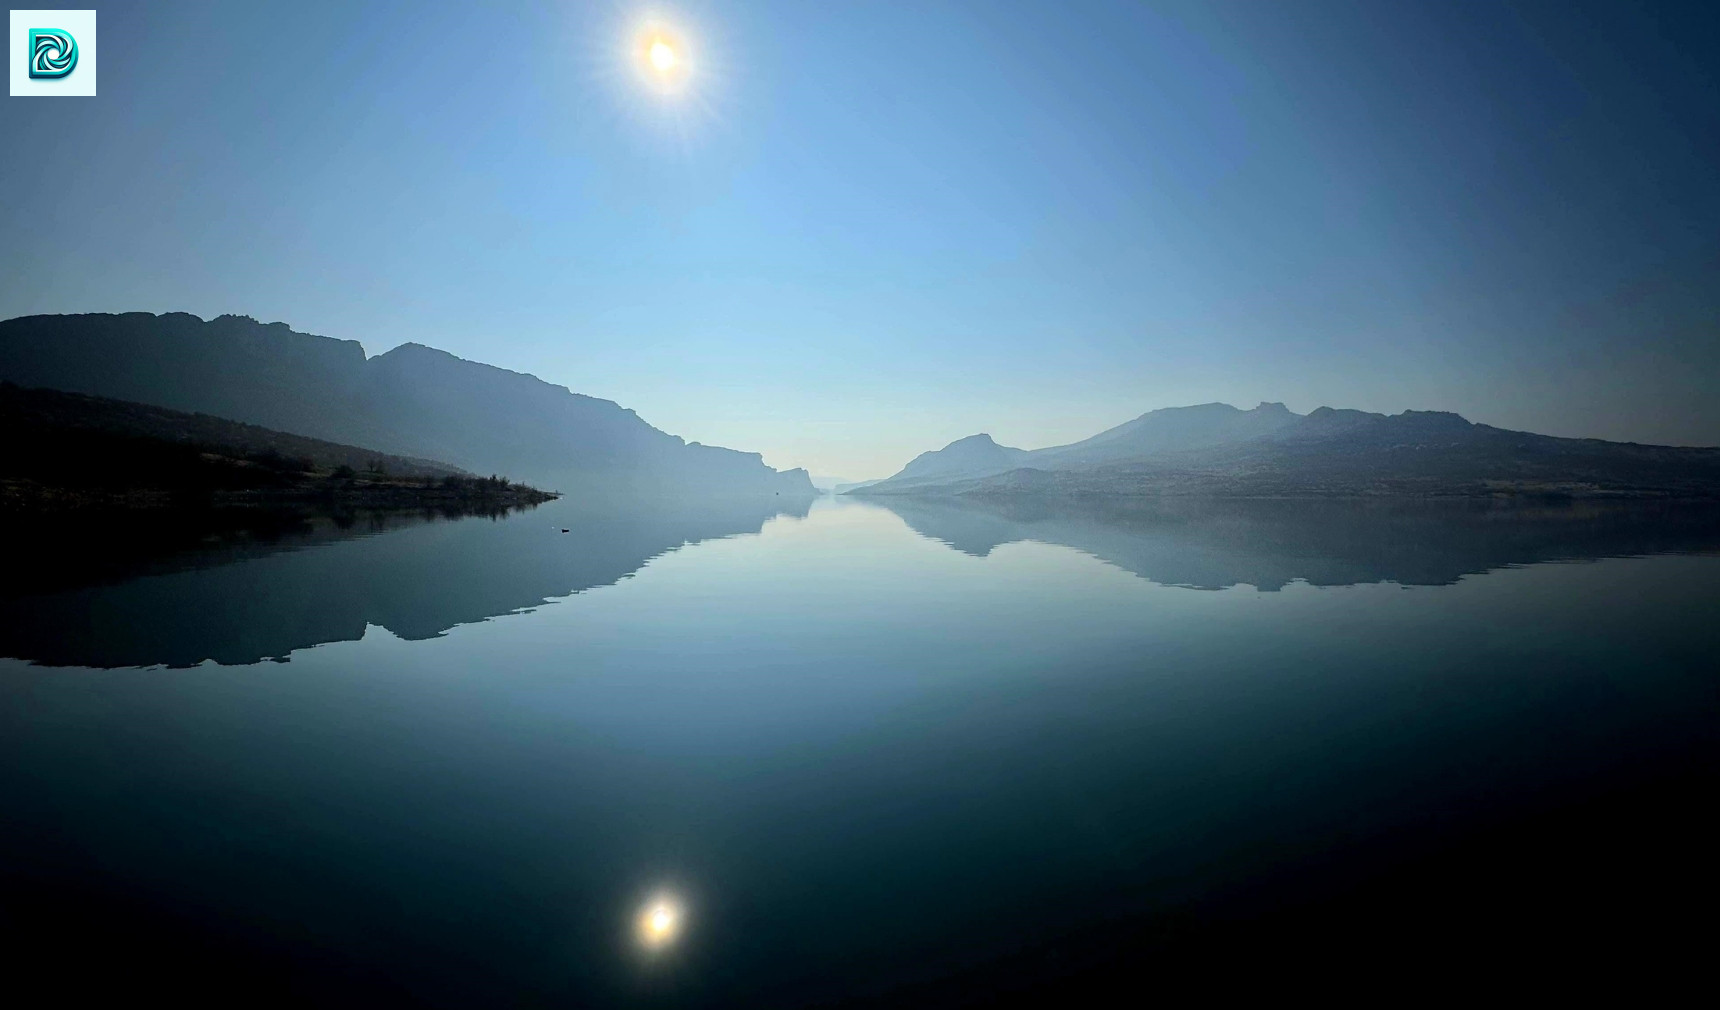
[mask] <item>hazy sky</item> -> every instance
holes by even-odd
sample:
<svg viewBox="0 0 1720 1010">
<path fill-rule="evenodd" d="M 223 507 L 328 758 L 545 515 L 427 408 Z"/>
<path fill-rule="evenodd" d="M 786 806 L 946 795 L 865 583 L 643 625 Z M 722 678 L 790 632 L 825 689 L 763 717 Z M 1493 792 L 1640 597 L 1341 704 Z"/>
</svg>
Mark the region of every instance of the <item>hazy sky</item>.
<svg viewBox="0 0 1720 1010">
<path fill-rule="evenodd" d="M 1155 407 L 1209 401 L 1457 410 L 1475 420 L 1554 433 L 1715 445 L 1720 429 L 1720 4 L 1314 3 L 559 3 L 527 4 L 99 4 L 99 98 L 2 100 L 0 139 L 0 313 L 146 310 L 244 314 L 362 343 L 375 354 L 412 339 L 615 400 L 676 435 L 765 453 L 769 463 L 862 479 L 892 472 L 915 453 L 980 430 L 1025 448 L 1072 441 Z M 648 12 L 675 24 L 692 71 L 682 94 L 666 99 L 642 87 L 625 52 Z"/>
</svg>

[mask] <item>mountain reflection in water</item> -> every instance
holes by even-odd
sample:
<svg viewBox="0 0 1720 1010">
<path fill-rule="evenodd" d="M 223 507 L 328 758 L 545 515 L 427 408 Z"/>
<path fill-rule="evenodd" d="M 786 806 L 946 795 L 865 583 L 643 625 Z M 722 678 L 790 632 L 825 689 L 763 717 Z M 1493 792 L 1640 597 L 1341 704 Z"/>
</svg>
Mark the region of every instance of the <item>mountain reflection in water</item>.
<svg viewBox="0 0 1720 1010">
<path fill-rule="evenodd" d="M 1448 985 L 1496 992 L 1500 975 L 1545 991 L 1550 978 L 1592 993 L 1596 976 L 1701 985 L 1706 934 L 1690 929 L 1715 899 L 1706 798 L 1720 781 L 1720 694 L 1715 693 L 1720 527 L 1711 511 L 1687 507 L 1385 502 L 788 501 L 566 500 L 510 515 L 301 517 L 207 529 L 8 526 L 31 566 L 0 605 L 0 873 L 0 947 L 21 980 L 94 997 L 157 990 L 225 1006 L 236 992 L 298 1006 L 899 1006 L 1107 1004 L 1123 992 L 1252 984 L 1285 991 Z M 45 664 L 176 665 L 292 655 L 290 665 L 99 670 Z"/>
<path fill-rule="evenodd" d="M 1274 591 L 1298 580 L 1320 587 L 1390 582 L 1406 585 L 1447 585 L 1465 576 L 1518 565 L 1631 556 L 1720 551 L 1720 508 L 1705 504 L 1580 502 L 1528 504 L 1466 500 L 1122 499 L 1021 498 L 877 498 L 920 534 L 980 558 L 1007 542 L 1034 541 L 1069 546 L 1161 585 L 1213 590 L 1243 584 Z"/>
<path fill-rule="evenodd" d="M 434 637 L 453 627 L 519 611 L 597 586 L 611 584 L 635 572 L 653 557 L 704 540 L 756 532 L 773 515 L 806 515 L 811 499 L 770 496 L 686 501 L 652 497 L 555 503 L 550 507 L 465 516 L 436 512 L 331 515 L 154 515 L 14 523 L 6 535 L 17 572 L 0 599 L 9 617 L 0 627 L 0 655 L 56 667 L 191 666 L 209 660 L 232 665 L 284 659 L 293 651 L 329 642 L 358 640 L 372 624 L 410 641 Z"/>
<path fill-rule="evenodd" d="M 757 532 L 774 515 L 805 517 L 811 500 L 773 496 L 680 500 L 651 497 L 556 502 L 537 509 L 466 516 L 438 513 L 365 513 L 349 515 L 148 516 L 126 520 L 17 522 L 7 533 L 15 574 L 0 596 L 9 618 L 0 628 L 0 655 L 52 666 L 120 667 L 255 663 L 328 642 L 359 640 L 372 624 L 410 641 L 434 637 L 455 626 L 513 613 L 627 577 L 653 558 L 691 543 Z M 919 534 L 979 558 L 1015 540 L 1067 545 L 1156 583 L 1207 590 L 1245 584 L 1272 591 L 1299 579 L 1321 587 L 1379 582 L 1435 586 L 1499 568 L 1541 562 L 1720 551 L 1720 509 L 1669 504 L 1515 506 L 1477 503 L 1174 499 L 1104 503 L 1046 499 L 969 500 L 897 498 L 884 503 Z"/>
</svg>

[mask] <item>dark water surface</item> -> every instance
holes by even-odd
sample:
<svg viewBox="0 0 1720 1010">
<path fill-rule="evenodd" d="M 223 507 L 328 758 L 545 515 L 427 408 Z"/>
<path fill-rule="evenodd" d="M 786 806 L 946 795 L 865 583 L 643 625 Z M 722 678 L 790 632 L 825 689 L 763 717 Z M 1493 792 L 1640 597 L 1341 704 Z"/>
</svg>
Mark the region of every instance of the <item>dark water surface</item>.
<svg viewBox="0 0 1720 1010">
<path fill-rule="evenodd" d="M 1506 973 L 1537 988 L 1696 977 L 1709 952 L 1716 832 L 1708 824 L 1720 747 L 1720 520 L 1699 509 L 1248 502 L 1104 505 L 772 501 L 558 503 L 505 517 L 304 521 L 260 535 L 193 537 L 171 551 L 80 549 L 77 530 L 8 526 L 13 567 L 0 609 L 0 940 L 10 983 L 221 1001 L 465 1005 L 944 1005 L 1026 993 L 1046 1005 L 1101 986 L 1336 984 L 1391 970 L 1399 987 Z M 680 932 L 660 950 L 643 950 L 634 925 L 646 902 L 665 894 L 681 909 Z"/>
</svg>

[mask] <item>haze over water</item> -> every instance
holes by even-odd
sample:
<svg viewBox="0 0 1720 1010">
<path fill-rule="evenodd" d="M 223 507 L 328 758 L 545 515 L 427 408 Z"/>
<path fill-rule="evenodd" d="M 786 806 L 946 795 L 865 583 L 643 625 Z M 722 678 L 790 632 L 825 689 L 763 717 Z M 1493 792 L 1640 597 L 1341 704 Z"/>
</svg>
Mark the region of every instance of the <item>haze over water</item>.
<svg viewBox="0 0 1720 1010">
<path fill-rule="evenodd" d="M 1653 943 L 1665 959 L 1693 956 L 1696 939 L 1642 912 L 1713 895 L 1700 855 L 1716 840 L 1695 811 L 1715 766 L 1720 528 L 1709 513 L 1275 502 L 1138 506 L 877 504 L 826 499 L 689 504 L 561 502 L 504 517 L 306 529 L 273 543 L 13 592 L 0 656 L 1 883 L 10 949 L 61 955 L 86 943 L 122 951 L 110 970 L 176 978 L 193 987 L 250 968 L 274 991 L 457 1004 L 686 1002 L 782 1005 L 979 992 L 1125 968 L 1168 976 L 1225 958 L 1298 958 L 1318 972 L 1336 955 L 1574 964 L 1600 951 Z M 652 900 L 673 900 L 674 929 L 643 945 L 634 927 Z"/>
</svg>

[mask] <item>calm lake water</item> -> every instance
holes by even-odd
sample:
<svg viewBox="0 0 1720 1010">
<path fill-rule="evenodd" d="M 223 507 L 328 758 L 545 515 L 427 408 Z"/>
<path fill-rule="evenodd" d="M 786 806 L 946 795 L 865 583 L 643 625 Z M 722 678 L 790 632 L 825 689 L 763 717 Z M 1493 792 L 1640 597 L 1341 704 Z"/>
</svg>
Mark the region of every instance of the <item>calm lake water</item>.
<svg viewBox="0 0 1720 1010">
<path fill-rule="evenodd" d="M 1607 966 L 1671 979 L 1707 959 L 1716 831 L 1707 825 L 1720 748 L 1720 523 L 1693 510 L 1192 502 L 1127 506 L 820 500 L 558 503 L 501 518 L 321 520 L 118 547 L 119 536 L 15 523 L 4 534 L 19 565 L 0 603 L 0 923 L 12 981 L 50 975 L 62 989 L 170 986 L 177 994 L 456 1005 L 679 1005 L 934 1004 L 1125 982 L 1140 989 L 1199 974 L 1219 986 L 1265 971 L 1354 976 L 1363 964 L 1441 975 L 1507 968 L 1527 977 Z M 640 939 L 640 913 L 660 899 L 675 913 L 657 949 Z"/>
</svg>

